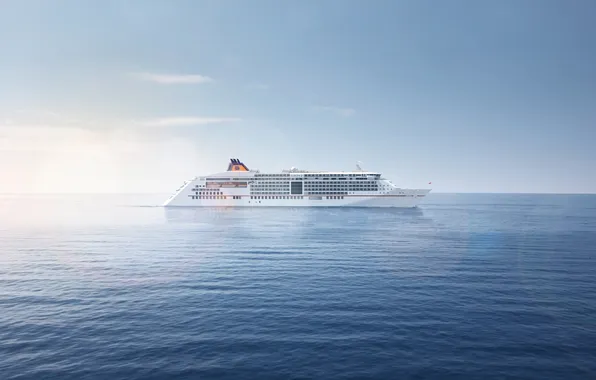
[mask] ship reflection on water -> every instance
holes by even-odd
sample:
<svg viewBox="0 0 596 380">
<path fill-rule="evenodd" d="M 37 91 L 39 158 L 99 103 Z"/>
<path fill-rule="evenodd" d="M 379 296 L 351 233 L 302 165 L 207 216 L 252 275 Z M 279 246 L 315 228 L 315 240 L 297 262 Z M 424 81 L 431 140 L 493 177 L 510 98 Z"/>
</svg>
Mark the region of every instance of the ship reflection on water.
<svg viewBox="0 0 596 380">
<path fill-rule="evenodd" d="M 330 249 L 341 256 L 355 244 L 368 247 L 361 252 L 366 255 L 377 250 L 376 246 L 386 247 L 380 240 L 405 239 L 415 231 L 433 231 L 433 221 L 425 217 L 422 209 L 386 208 L 343 208 L 331 207 L 293 208 L 281 207 L 247 208 L 165 207 L 164 211 L 167 222 L 180 236 L 184 236 L 188 243 L 195 244 L 198 250 L 203 249 L 207 238 L 217 236 L 217 250 L 221 255 L 254 250 L 267 253 L 302 254 L 311 254 L 322 249 Z"/>
<path fill-rule="evenodd" d="M 164 207 L 165 218 L 168 223 L 203 223 L 216 220 L 226 219 L 238 221 L 245 221 L 249 220 L 258 224 L 267 221 L 280 219 L 302 220 L 333 219 L 337 218 L 344 224 L 354 221 L 372 220 L 387 217 L 408 220 L 424 218 L 424 211 L 420 208 L 383 208 L 343 207 L 339 208 L 333 207 L 324 208 L 286 207 L 266 207 L 261 208 L 241 207 Z"/>
</svg>

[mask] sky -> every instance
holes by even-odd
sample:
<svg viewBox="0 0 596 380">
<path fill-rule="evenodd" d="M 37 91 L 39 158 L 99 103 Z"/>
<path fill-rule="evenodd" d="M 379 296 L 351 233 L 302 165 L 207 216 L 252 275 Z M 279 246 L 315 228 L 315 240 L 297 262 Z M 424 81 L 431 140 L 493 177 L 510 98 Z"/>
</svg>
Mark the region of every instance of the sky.
<svg viewBox="0 0 596 380">
<path fill-rule="evenodd" d="M 596 2 L 589 0 L 417 1 L 287 0 L 184 0 L 52 0 L 0 0 L 0 193 L 40 193 L 105 192 L 172 193 L 188 178 L 226 170 L 229 158 L 239 158 L 250 168 L 272 172 L 293 167 L 315 170 L 354 170 L 357 160 L 365 170 L 379 171 L 398 185 L 430 187 L 437 192 L 596 193 Z"/>
</svg>

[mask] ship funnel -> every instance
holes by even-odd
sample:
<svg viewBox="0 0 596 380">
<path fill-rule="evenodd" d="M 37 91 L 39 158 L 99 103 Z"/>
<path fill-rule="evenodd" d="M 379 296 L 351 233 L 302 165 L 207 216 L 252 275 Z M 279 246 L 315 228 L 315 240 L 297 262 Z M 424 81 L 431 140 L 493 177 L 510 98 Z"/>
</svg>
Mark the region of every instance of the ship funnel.
<svg viewBox="0 0 596 380">
<path fill-rule="evenodd" d="M 228 166 L 227 171 L 249 171 L 248 167 L 242 163 L 239 159 L 235 158 L 231 158 Z"/>
</svg>

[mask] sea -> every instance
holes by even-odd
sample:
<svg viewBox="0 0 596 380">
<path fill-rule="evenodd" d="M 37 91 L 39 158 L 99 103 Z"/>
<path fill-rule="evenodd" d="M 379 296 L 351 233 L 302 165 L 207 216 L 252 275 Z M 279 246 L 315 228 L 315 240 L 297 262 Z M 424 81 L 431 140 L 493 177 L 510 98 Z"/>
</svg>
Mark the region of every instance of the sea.
<svg viewBox="0 0 596 380">
<path fill-rule="evenodd" d="M 106 379 L 583 379 L 596 379 L 596 195 L 479 194 L 432 194 L 417 209 L 314 208 L 159 208 L 168 195 L 0 195 L 0 379 Z"/>
</svg>

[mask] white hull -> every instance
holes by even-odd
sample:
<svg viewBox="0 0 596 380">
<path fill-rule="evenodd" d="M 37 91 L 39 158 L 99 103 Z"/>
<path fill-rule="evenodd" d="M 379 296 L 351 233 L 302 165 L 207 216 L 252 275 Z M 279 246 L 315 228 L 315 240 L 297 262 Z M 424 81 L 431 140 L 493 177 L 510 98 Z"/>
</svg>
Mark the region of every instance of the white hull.
<svg viewBox="0 0 596 380">
<path fill-rule="evenodd" d="M 167 207 L 381 207 L 410 208 L 417 207 L 430 191 L 427 189 L 403 189 L 397 188 L 385 194 L 379 195 L 351 195 L 343 196 L 343 199 L 329 199 L 325 196 L 319 197 L 323 199 L 310 199 L 309 195 L 304 195 L 297 199 L 283 199 L 283 196 L 279 196 L 263 197 L 263 199 L 255 199 L 248 195 L 242 194 L 243 190 L 230 189 L 225 193 L 225 198 L 217 199 L 192 199 L 190 196 L 194 181 L 191 181 L 163 204 Z"/>
<path fill-rule="evenodd" d="M 228 171 L 187 181 L 164 203 L 164 207 L 379 207 L 410 208 L 417 207 L 428 194 L 431 189 L 403 189 L 380 177 L 380 174 L 372 172 L 316 172 L 292 171 L 281 174 L 262 174 L 247 169 L 245 165 L 236 160 L 230 164 Z"/>
</svg>

